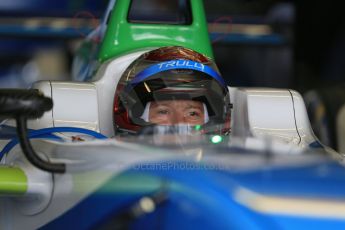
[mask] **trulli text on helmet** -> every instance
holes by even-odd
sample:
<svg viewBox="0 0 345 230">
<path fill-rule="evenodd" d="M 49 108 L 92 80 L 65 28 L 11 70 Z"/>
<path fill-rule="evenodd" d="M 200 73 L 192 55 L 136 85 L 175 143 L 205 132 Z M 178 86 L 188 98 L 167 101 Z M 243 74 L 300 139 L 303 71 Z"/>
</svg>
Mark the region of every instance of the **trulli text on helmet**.
<svg viewBox="0 0 345 230">
<path fill-rule="evenodd" d="M 169 61 L 160 63 L 158 64 L 159 68 L 159 69 L 171 67 L 179 67 L 183 68 L 183 67 L 199 69 L 202 70 L 200 71 L 204 70 L 204 64 L 187 60 L 172 60 L 174 61 Z"/>
</svg>

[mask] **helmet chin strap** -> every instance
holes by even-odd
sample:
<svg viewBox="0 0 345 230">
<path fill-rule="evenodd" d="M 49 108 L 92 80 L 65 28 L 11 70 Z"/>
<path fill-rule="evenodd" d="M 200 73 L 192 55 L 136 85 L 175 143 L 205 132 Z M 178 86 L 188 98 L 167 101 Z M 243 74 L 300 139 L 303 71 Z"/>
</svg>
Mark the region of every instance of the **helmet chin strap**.
<svg viewBox="0 0 345 230">
<path fill-rule="evenodd" d="M 147 102 L 146 106 L 145 107 L 144 111 L 140 117 L 142 119 L 146 122 L 150 122 L 149 119 L 149 111 L 151 103 L 152 102 Z M 208 122 L 209 121 L 209 117 L 207 108 L 205 104 L 206 103 L 203 103 L 204 115 L 204 124 Z"/>
</svg>

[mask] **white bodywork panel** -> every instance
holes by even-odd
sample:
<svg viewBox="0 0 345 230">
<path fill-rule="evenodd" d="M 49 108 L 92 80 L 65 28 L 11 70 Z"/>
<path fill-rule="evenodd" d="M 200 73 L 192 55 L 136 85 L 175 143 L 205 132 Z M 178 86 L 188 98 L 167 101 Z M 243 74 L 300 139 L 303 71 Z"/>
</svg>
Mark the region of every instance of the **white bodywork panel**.
<svg viewBox="0 0 345 230">
<path fill-rule="evenodd" d="M 54 100 L 53 116 L 53 120 L 54 126 L 74 126 L 81 127 L 94 130 L 99 130 L 98 123 L 97 100 L 97 94 L 96 87 L 91 83 L 87 84 L 83 83 L 73 83 L 55 82 L 51 82 L 52 90 L 52 96 Z"/>
<path fill-rule="evenodd" d="M 318 140 L 316 136 L 315 136 L 309 121 L 308 115 L 303 98 L 298 92 L 293 90 L 288 90 L 291 92 L 294 105 L 294 109 L 296 125 L 297 127 L 298 133 L 301 139 L 301 146 L 305 147 L 304 146 Z"/>
<path fill-rule="evenodd" d="M 295 91 L 286 89 L 254 88 L 229 88 L 232 93 L 232 102 L 234 107 L 232 115 L 232 134 L 235 136 L 245 137 L 250 136 L 266 138 L 268 137 L 280 140 L 287 143 L 290 143 L 304 147 L 317 140 L 311 128 L 310 124 L 303 100 L 300 94 Z"/>
<path fill-rule="evenodd" d="M 85 128 L 100 132 L 109 137 L 114 136 L 113 125 L 113 100 L 117 84 L 122 74 L 128 66 L 132 62 L 143 53 L 149 50 L 143 50 L 138 52 L 132 53 L 104 63 L 98 70 L 93 82 L 61 82 L 43 81 L 35 83 L 32 88 L 38 89 L 47 96 L 53 99 L 54 106 L 52 111 L 46 112 L 42 118 L 30 122 L 29 127 L 34 129 L 50 127 L 60 127 L 64 126 Z"/>
<path fill-rule="evenodd" d="M 95 85 L 92 83 L 66 82 L 61 82 L 41 81 L 33 85 L 33 88 L 39 89 L 41 91 L 47 96 L 52 98 L 54 106 L 52 110 L 45 113 L 43 117 L 30 122 L 29 127 L 34 129 L 50 127 L 60 127 L 64 126 L 71 127 L 79 127 L 97 131 L 99 131 L 97 91 Z"/>
<path fill-rule="evenodd" d="M 79 127 L 91 129 L 100 132 L 109 137 L 114 136 L 113 125 L 113 101 L 116 87 L 122 74 L 131 63 L 148 49 L 133 53 L 108 61 L 101 66 L 94 77 L 92 82 L 84 82 L 80 83 L 72 82 L 41 82 L 37 83 L 32 87 L 40 90 L 46 95 L 53 98 L 54 103 L 54 107 L 53 111 L 48 112 L 40 119 L 31 123 L 30 128 L 36 128 L 66 126 Z M 311 128 L 303 100 L 300 94 L 295 91 L 286 89 L 252 88 L 229 88 L 233 105 L 232 118 L 232 135 L 237 136 L 269 137 L 304 147 L 316 140 Z"/>
</svg>

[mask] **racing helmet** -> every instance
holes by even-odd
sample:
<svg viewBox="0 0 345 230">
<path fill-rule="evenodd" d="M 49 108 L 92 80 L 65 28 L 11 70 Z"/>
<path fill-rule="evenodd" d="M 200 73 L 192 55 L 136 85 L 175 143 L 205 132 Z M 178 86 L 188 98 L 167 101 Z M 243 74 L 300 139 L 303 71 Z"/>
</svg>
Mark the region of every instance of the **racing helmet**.
<svg viewBox="0 0 345 230">
<path fill-rule="evenodd" d="M 228 87 L 221 76 L 214 62 L 204 55 L 190 49 L 178 46 L 170 46 L 156 49 L 143 54 L 129 65 L 122 75 L 116 89 L 114 99 L 114 109 L 113 111 L 115 135 L 123 133 L 138 134 L 143 128 L 156 125 L 142 118 L 143 114 L 147 108 L 148 103 L 167 100 L 190 100 L 202 102 L 207 113 L 207 123 L 196 126 L 196 130 L 202 133 L 207 133 L 228 134 L 230 131 L 230 113 L 231 107 Z"/>
</svg>

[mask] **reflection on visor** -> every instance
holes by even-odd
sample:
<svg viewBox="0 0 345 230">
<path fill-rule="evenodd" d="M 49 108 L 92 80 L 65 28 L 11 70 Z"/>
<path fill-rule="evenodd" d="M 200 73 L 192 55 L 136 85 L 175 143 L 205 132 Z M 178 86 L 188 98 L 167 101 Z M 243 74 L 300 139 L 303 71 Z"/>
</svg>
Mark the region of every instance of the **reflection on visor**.
<svg viewBox="0 0 345 230">
<path fill-rule="evenodd" d="M 172 126 L 164 125 L 152 125 L 144 127 L 139 133 L 139 140 L 145 141 L 145 143 L 150 143 L 155 145 L 164 146 L 183 146 L 195 143 L 199 144 L 204 142 L 205 136 L 201 135 L 202 131 L 202 125 L 196 125 L 194 126 L 190 125 L 181 124 L 177 125 L 170 125 Z"/>
<path fill-rule="evenodd" d="M 216 134 L 204 134 L 205 130 L 203 125 L 194 125 L 196 126 L 188 125 L 173 125 L 169 126 L 163 125 L 151 125 L 143 128 L 138 134 L 138 140 L 146 144 L 150 144 L 162 146 L 174 146 L 172 147 L 181 146 L 184 152 L 191 147 L 200 146 L 200 144 L 209 144 L 218 145 L 224 143 L 228 143 L 229 139 L 222 135 Z M 189 146 L 188 148 L 184 147 Z"/>
<path fill-rule="evenodd" d="M 169 135 L 173 134 L 180 135 L 197 135 L 201 134 L 202 127 L 203 126 L 199 125 L 177 124 L 179 125 L 152 125 L 144 127 L 140 132 L 139 135 Z"/>
</svg>

